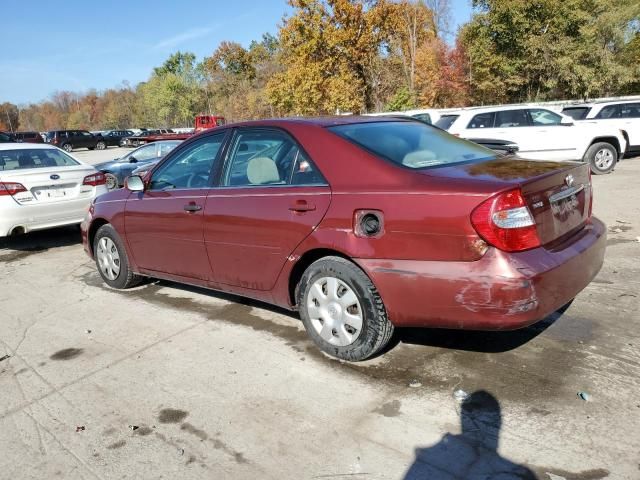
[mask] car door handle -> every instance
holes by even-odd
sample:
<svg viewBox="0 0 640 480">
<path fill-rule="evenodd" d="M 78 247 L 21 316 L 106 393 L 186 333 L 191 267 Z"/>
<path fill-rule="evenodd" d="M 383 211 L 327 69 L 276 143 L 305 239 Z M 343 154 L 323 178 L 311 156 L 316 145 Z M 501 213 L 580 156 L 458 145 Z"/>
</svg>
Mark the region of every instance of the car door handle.
<svg viewBox="0 0 640 480">
<path fill-rule="evenodd" d="M 292 204 L 289 208 L 289 210 L 296 212 L 301 212 L 314 211 L 317 207 L 313 204 L 309 203 L 305 200 L 299 200 Z"/>
<path fill-rule="evenodd" d="M 194 203 L 190 203 L 186 205 L 185 204 L 183 208 L 186 212 L 193 213 L 202 210 L 202 208 L 201 206 Z"/>
</svg>

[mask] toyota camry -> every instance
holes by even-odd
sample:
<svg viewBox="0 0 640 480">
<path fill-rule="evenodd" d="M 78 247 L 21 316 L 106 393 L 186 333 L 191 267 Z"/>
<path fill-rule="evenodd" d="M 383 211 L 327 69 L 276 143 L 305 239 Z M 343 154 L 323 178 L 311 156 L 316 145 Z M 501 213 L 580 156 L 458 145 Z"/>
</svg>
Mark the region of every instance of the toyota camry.
<svg viewBox="0 0 640 480">
<path fill-rule="evenodd" d="M 143 177 L 128 176 L 125 187 L 97 198 L 82 224 L 84 246 L 106 284 L 119 289 L 135 286 L 143 277 L 155 277 L 243 295 L 298 311 L 310 338 L 327 354 L 356 362 L 374 356 L 388 343 L 396 327 L 434 327 L 489 330 L 519 329 L 538 321 L 571 301 L 596 276 L 603 262 L 606 239 L 605 226 L 592 215 L 592 191 L 589 167 L 585 163 L 529 161 L 502 155 L 417 121 L 379 117 L 340 117 L 336 118 L 267 120 L 229 125 L 201 133 L 181 144 Z"/>
</svg>

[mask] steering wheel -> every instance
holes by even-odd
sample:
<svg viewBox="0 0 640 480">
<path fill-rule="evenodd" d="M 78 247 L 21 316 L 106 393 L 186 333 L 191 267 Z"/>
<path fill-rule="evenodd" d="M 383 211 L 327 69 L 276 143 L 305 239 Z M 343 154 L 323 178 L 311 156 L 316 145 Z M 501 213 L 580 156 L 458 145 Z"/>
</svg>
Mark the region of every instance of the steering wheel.
<svg viewBox="0 0 640 480">
<path fill-rule="evenodd" d="M 189 175 L 187 182 L 187 188 L 195 188 L 206 187 L 209 177 L 208 173 L 204 172 L 195 172 Z"/>
</svg>

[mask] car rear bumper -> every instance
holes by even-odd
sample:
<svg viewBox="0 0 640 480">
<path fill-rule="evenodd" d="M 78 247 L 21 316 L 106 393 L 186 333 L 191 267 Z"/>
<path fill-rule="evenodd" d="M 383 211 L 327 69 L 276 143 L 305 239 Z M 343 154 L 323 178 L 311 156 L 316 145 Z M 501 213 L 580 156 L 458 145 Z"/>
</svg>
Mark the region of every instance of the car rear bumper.
<svg viewBox="0 0 640 480">
<path fill-rule="evenodd" d="M 9 235 L 16 227 L 22 227 L 25 232 L 81 223 L 93 197 L 87 197 L 46 204 L 19 204 L 9 197 L 0 197 L 0 237 Z M 102 188 L 98 193 L 103 193 Z"/>
<path fill-rule="evenodd" d="M 472 262 L 435 262 L 428 261 L 356 259 L 357 263 L 366 271 L 381 294 L 391 321 L 397 326 L 454 328 L 477 330 L 507 330 L 525 327 L 542 319 L 569 302 L 592 281 L 603 264 L 606 242 L 606 227 L 594 217 L 592 222 L 562 246 L 552 250 L 541 248 L 523 252 L 509 253 L 492 248 L 480 260 Z"/>
</svg>

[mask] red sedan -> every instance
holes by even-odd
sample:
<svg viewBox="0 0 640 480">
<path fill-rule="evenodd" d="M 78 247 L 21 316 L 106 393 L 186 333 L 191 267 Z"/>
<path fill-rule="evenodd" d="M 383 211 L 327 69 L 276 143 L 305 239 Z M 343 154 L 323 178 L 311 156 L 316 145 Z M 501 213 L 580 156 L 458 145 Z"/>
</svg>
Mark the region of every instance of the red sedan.
<svg viewBox="0 0 640 480">
<path fill-rule="evenodd" d="M 229 292 L 298 310 L 309 336 L 325 353 L 352 361 L 369 358 L 385 346 L 396 327 L 414 326 L 496 330 L 521 328 L 538 321 L 569 302 L 595 277 L 602 265 L 606 240 L 605 226 L 591 214 L 592 192 L 588 164 L 530 161 L 503 156 L 419 122 L 398 119 L 343 117 L 336 118 L 271 120 L 230 125 L 203 132 L 180 145 L 143 178 L 128 177 L 127 188 L 102 195 L 93 203 L 82 227 L 84 245 L 107 285 L 116 288 L 132 287 L 143 277 L 162 278 Z"/>
</svg>

